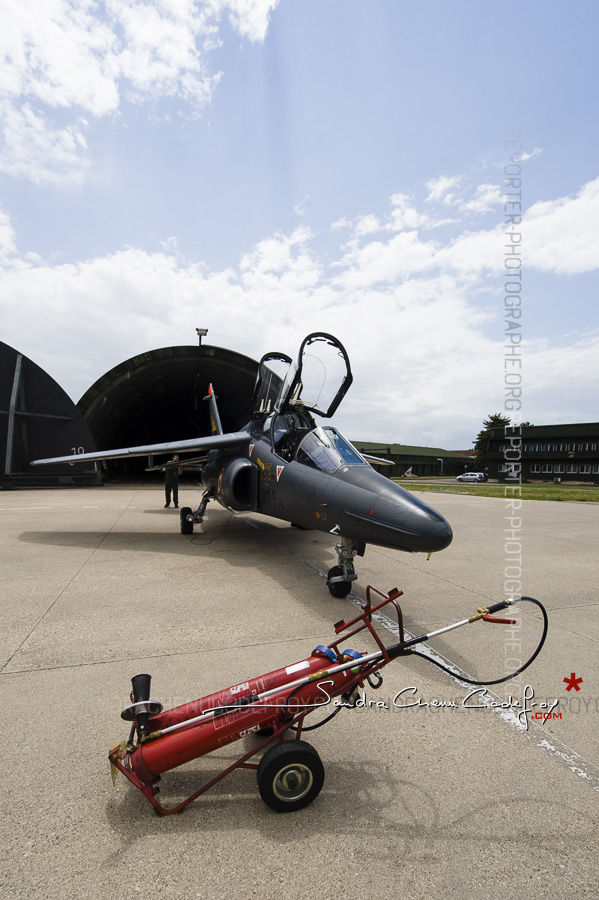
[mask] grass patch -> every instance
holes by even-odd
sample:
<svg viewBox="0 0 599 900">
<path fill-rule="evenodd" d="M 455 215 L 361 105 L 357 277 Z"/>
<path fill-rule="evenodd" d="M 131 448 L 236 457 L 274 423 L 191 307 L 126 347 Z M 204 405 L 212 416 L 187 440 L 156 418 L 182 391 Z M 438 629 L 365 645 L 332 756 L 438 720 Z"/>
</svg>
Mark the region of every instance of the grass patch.
<svg viewBox="0 0 599 900">
<path fill-rule="evenodd" d="M 454 484 L 420 485 L 416 482 L 397 479 L 397 483 L 408 490 L 422 492 L 446 492 L 480 496 L 501 498 L 510 497 L 520 497 L 527 500 L 576 502 L 599 502 L 599 486 L 592 485 L 586 486 L 573 486 L 542 484 L 537 485 L 527 484 L 517 485 L 483 483 L 479 484 L 468 484 L 458 483 Z"/>
</svg>

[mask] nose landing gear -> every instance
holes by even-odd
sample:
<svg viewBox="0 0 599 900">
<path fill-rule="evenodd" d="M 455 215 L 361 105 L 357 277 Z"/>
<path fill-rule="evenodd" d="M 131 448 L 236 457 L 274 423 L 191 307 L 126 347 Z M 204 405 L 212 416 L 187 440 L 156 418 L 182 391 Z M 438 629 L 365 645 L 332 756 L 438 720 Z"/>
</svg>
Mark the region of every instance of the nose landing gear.
<svg viewBox="0 0 599 900">
<path fill-rule="evenodd" d="M 200 504 L 195 512 L 189 507 L 183 507 L 180 511 L 180 529 L 182 534 L 192 534 L 194 526 L 202 522 L 209 502 L 214 496 L 213 490 L 209 489 L 203 495 Z"/>
<path fill-rule="evenodd" d="M 335 548 L 338 558 L 338 565 L 331 568 L 328 573 L 327 585 L 333 597 L 345 597 L 351 592 L 351 583 L 358 578 L 354 568 L 354 559 L 355 555 L 363 556 L 365 551 L 365 542 L 356 542 L 350 538 L 342 537 L 340 542 Z"/>
</svg>

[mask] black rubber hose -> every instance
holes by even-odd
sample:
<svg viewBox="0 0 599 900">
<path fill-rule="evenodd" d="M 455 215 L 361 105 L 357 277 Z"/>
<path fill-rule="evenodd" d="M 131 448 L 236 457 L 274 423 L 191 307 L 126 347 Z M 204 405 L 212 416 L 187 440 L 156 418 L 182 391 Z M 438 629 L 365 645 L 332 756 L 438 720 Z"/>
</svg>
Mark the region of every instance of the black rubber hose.
<svg viewBox="0 0 599 900">
<path fill-rule="evenodd" d="M 522 596 L 518 602 L 525 601 L 530 602 L 538 606 L 541 611 L 543 618 L 543 630 L 540 641 L 531 657 L 519 668 L 512 673 L 500 678 L 488 681 L 472 679 L 457 673 L 438 661 L 424 654 L 414 650 L 410 651 L 413 655 L 417 655 L 423 659 L 432 663 L 444 671 L 464 682 L 475 685 L 493 685 L 503 683 L 515 677 L 529 667 L 537 656 L 542 648 L 545 641 L 548 629 L 548 618 L 547 613 L 544 607 L 539 601 L 534 598 L 526 596 Z"/>
</svg>

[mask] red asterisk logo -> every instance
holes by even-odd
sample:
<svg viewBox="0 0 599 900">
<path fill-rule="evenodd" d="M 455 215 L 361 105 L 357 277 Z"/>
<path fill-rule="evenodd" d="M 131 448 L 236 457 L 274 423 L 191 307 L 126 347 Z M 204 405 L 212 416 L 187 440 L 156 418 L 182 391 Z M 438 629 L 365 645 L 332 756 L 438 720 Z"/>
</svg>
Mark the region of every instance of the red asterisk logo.
<svg viewBox="0 0 599 900">
<path fill-rule="evenodd" d="M 583 679 L 581 677 L 577 678 L 573 672 L 570 676 L 571 677 L 562 679 L 567 686 L 566 689 L 568 692 L 573 688 L 578 692 L 580 689 L 579 684 L 583 683 Z"/>
</svg>

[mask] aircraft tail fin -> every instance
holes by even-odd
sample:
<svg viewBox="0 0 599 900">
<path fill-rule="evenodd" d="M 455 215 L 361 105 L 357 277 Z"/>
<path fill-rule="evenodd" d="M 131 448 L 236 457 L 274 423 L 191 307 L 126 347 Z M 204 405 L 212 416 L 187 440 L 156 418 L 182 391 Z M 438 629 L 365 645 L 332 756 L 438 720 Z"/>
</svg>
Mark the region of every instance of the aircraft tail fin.
<svg viewBox="0 0 599 900">
<path fill-rule="evenodd" d="M 221 423 L 215 394 L 211 383 L 208 390 L 207 399 L 209 403 L 210 422 L 211 428 L 211 434 L 223 434 L 223 431 Z"/>
</svg>

